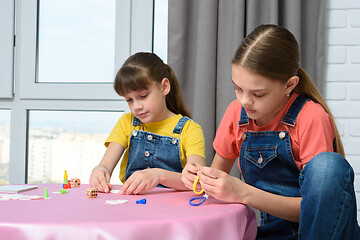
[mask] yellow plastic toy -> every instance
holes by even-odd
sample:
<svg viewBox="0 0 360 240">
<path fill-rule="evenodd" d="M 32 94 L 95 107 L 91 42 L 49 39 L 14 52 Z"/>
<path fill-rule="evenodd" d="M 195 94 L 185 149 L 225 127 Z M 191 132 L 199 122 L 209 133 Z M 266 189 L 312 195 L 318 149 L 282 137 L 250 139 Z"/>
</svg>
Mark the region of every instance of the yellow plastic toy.
<svg viewBox="0 0 360 240">
<path fill-rule="evenodd" d="M 192 206 L 198 206 L 205 202 L 206 198 L 207 200 L 209 196 L 205 193 L 202 197 L 196 197 L 192 198 L 189 200 L 189 204 Z M 199 176 L 197 176 L 193 184 L 193 190 L 195 194 L 202 194 L 204 191 L 202 188 L 200 192 L 197 192 L 196 187 L 199 180 Z M 200 203 L 199 201 L 200 199 Z"/>
<path fill-rule="evenodd" d="M 202 194 L 204 191 L 202 188 L 201 191 L 198 192 L 196 189 L 197 184 L 199 180 L 199 176 L 197 176 L 193 184 L 193 190 L 195 194 Z"/>
</svg>

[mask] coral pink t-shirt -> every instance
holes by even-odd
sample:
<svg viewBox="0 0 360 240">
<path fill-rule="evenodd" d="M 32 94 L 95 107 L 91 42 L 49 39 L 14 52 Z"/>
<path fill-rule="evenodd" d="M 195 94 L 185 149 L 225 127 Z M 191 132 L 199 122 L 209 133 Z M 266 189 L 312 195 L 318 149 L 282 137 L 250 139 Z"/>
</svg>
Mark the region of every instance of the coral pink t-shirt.
<svg viewBox="0 0 360 240">
<path fill-rule="evenodd" d="M 335 137 L 334 130 L 331 118 L 325 111 L 321 105 L 312 101 L 306 101 L 297 118 L 295 126 L 291 127 L 285 124 L 279 123 L 291 105 L 299 94 L 293 93 L 286 104 L 283 108 L 272 121 L 265 125 L 260 127 L 255 124 L 251 118 L 249 125 L 240 127 L 238 125 L 238 121 L 240 120 L 241 106 L 237 100 L 232 101 L 229 105 L 222 119 L 217 131 L 213 144 L 215 151 L 221 156 L 228 159 L 235 159 L 239 157 L 242 140 L 241 136 L 244 131 L 280 131 L 284 130 L 289 132 L 293 154 L 296 163 L 300 170 L 315 156 L 324 151 L 333 152 L 333 142 Z"/>
</svg>

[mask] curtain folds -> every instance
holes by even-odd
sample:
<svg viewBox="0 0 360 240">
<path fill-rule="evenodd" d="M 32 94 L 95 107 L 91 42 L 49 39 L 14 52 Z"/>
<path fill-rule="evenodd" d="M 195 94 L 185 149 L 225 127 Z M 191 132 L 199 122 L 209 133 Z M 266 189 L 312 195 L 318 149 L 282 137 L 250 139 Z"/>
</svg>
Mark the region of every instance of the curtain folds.
<svg viewBox="0 0 360 240">
<path fill-rule="evenodd" d="M 324 71 L 325 21 L 326 0 L 224 0 L 169 0 L 168 39 L 168 64 L 173 68 L 182 88 L 185 99 L 193 115 L 193 119 L 201 125 L 205 134 L 207 165 L 211 164 L 214 153 L 212 142 L 219 124 L 228 104 L 236 97 L 231 80 L 231 61 L 236 49 L 240 44 L 244 37 L 260 24 L 276 24 L 287 28 L 296 36 L 301 48 L 301 65 L 308 72 L 321 92 Z M 234 171 L 232 175 L 239 175 Z"/>
</svg>

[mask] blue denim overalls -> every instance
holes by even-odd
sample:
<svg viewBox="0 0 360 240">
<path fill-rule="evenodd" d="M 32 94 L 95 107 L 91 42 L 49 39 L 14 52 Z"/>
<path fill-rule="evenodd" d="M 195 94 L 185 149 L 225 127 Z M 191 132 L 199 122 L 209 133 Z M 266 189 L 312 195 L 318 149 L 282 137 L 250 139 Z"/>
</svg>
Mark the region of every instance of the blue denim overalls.
<svg viewBox="0 0 360 240">
<path fill-rule="evenodd" d="M 158 168 L 181 173 L 183 168 L 182 167 L 180 153 L 180 139 L 178 136 L 182 131 L 183 127 L 188 120 L 192 120 L 187 117 L 182 117 L 178 122 L 173 131 L 173 137 L 157 135 L 157 134 L 136 129 L 138 125 L 141 126 L 141 121 L 135 117 L 134 117 L 132 125 L 133 125 L 133 130 L 131 134 L 129 148 L 129 153 L 125 176 L 125 180 L 129 178 L 131 174 L 138 170 L 142 170 L 148 168 Z"/>
<path fill-rule="evenodd" d="M 300 111 L 307 100 L 299 95 L 292 104 L 280 123 L 285 127 L 283 131 L 261 131 L 259 132 L 245 131 L 242 136 L 242 141 L 239 159 L 240 166 L 244 179 L 246 183 L 262 190 L 279 195 L 291 197 L 300 197 L 299 175 L 300 171 L 295 162 L 292 152 L 291 143 L 289 133 L 286 129 L 295 125 L 296 119 Z M 260 212 L 261 220 L 261 224 L 258 228 L 258 233 L 257 238 L 273 236 L 266 239 L 297 239 L 299 224 L 294 222 L 287 221 L 273 216 L 264 212 Z M 249 124 L 249 119 L 243 107 L 239 123 L 239 127 L 243 127 Z"/>
</svg>

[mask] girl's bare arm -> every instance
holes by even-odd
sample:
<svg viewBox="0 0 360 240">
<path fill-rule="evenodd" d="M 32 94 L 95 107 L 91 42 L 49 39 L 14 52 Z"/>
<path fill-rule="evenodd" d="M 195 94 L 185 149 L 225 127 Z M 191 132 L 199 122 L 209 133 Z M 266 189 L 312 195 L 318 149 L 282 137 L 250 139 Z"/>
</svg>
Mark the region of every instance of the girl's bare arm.
<svg viewBox="0 0 360 240">
<path fill-rule="evenodd" d="M 112 186 L 110 183 L 110 178 L 113 171 L 116 165 L 120 159 L 125 149 L 121 144 L 115 142 L 111 142 L 108 147 L 101 161 L 92 171 L 89 182 L 91 186 L 96 188 L 101 192 L 108 192 L 110 191 Z"/>
<path fill-rule="evenodd" d="M 299 222 L 300 218 L 300 209 L 301 197 L 286 197 L 270 193 L 249 185 L 235 177 L 228 175 L 235 160 L 228 159 L 224 158 L 217 154 L 216 154 L 211 168 L 203 167 L 199 173 L 201 186 L 202 186 L 206 193 L 218 199 L 231 202 L 236 202 L 245 204 L 283 219 L 295 222 Z"/>
</svg>

